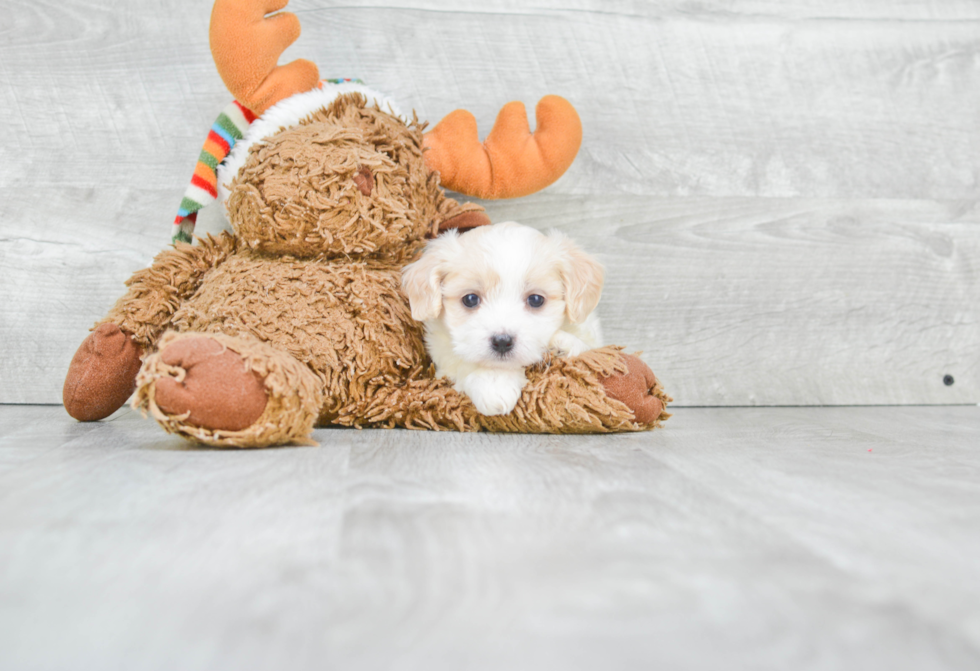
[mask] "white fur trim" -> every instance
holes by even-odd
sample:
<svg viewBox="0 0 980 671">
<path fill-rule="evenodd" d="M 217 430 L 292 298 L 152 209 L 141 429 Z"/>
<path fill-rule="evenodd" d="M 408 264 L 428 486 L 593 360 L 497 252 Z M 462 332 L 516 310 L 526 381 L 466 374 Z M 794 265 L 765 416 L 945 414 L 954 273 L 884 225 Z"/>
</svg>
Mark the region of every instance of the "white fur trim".
<svg viewBox="0 0 980 671">
<path fill-rule="evenodd" d="M 249 124 L 245 115 L 237 105 L 232 104 L 226 107 L 223 112 L 231 121 L 239 129 L 247 128 Z"/>
<path fill-rule="evenodd" d="M 356 92 L 363 94 L 368 100 L 368 104 L 378 104 L 383 109 L 405 120 L 396 103 L 386 96 L 364 85 L 350 82 L 337 84 L 324 82 L 322 87 L 308 92 L 294 95 L 278 103 L 269 109 L 249 126 L 242 140 L 238 141 L 217 171 L 218 195 L 223 207 L 229 194 L 227 187 L 238 173 L 246 161 L 251 147 L 256 143 L 281 131 L 298 125 L 304 119 L 316 111 L 329 105 L 341 94 Z"/>
</svg>

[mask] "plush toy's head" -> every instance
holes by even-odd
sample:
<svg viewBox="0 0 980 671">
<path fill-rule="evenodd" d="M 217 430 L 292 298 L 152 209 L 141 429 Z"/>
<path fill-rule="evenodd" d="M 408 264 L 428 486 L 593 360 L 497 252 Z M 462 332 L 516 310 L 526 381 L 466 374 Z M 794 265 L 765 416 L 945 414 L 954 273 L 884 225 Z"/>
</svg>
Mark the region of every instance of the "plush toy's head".
<svg viewBox="0 0 980 671">
<path fill-rule="evenodd" d="M 225 205 L 232 225 L 241 241 L 257 251 L 298 257 L 333 256 L 411 255 L 436 223 L 439 186 L 424 163 L 422 127 L 418 122 L 407 123 L 369 103 L 359 92 L 340 95 L 328 107 L 319 109 L 295 125 L 253 145 L 230 185 Z"/>
<path fill-rule="evenodd" d="M 220 75 L 237 100 L 224 111 L 212 129 L 177 216 L 174 240 L 190 242 L 198 210 L 219 196 L 224 201 L 230 222 L 243 243 L 258 252 L 301 258 L 341 255 L 356 258 L 375 256 L 405 260 L 415 254 L 426 234 L 445 227 L 474 226 L 474 220 L 448 222 L 441 186 L 480 198 L 506 198 L 530 194 L 557 180 L 572 163 L 582 140 L 581 123 L 572 105 L 558 96 L 543 97 L 536 109 L 537 128 L 531 133 L 522 103 L 505 104 L 485 142 L 479 142 L 474 116 L 457 109 L 424 136 L 419 121 L 400 116 L 390 100 L 358 83 L 319 80 L 318 68 L 307 60 L 277 65 L 279 54 L 299 36 L 299 23 L 294 15 L 280 11 L 289 0 L 215 0 L 211 20 L 211 50 Z"/>
</svg>

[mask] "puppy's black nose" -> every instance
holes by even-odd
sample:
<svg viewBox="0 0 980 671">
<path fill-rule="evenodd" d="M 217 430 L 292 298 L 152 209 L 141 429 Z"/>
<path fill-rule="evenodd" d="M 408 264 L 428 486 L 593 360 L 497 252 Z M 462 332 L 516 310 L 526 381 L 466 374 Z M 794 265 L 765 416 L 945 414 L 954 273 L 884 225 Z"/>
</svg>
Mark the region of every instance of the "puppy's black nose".
<svg viewBox="0 0 980 671">
<path fill-rule="evenodd" d="M 490 339 L 492 348 L 499 354 L 504 354 L 510 351 L 514 346 L 514 341 L 513 337 L 507 334 L 495 334 Z"/>
</svg>

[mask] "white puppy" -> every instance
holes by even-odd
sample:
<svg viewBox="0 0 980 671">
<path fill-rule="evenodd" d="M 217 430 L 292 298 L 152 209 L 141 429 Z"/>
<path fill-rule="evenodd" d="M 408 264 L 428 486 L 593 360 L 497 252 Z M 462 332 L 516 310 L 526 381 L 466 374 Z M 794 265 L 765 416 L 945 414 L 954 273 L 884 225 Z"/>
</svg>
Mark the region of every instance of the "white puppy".
<svg viewBox="0 0 980 671">
<path fill-rule="evenodd" d="M 570 357 L 602 344 L 598 319 L 593 313 L 602 292 L 603 267 L 558 231 L 546 235 L 519 223 L 508 222 L 476 228 L 462 234 L 452 229 L 429 243 L 420 259 L 403 269 L 402 286 L 409 299 L 414 319 L 424 322 L 426 344 L 439 376 L 451 379 L 457 390 L 468 395 L 479 412 L 485 415 L 506 414 L 513 410 L 526 383 L 524 368 L 541 360 L 548 349 Z"/>
</svg>

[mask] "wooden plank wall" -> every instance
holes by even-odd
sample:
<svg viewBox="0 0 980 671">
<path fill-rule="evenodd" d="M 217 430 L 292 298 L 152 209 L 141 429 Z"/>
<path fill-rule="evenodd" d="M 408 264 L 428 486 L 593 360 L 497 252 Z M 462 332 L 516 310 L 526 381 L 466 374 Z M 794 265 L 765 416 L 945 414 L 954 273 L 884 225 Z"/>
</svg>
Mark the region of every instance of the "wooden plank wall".
<svg viewBox="0 0 980 671">
<path fill-rule="evenodd" d="M 598 254 L 609 268 L 607 290 L 600 310 L 609 340 L 641 350 L 681 405 L 977 403 L 980 399 L 980 117 L 980 4 L 966 0 L 862 0 L 813 2 L 768 0 L 574 0 L 386 1 L 383 6 L 360 1 L 292 0 L 305 32 L 285 56 L 315 59 L 324 76 L 359 76 L 433 122 L 460 105 L 473 111 L 485 133 L 502 103 L 518 98 L 531 106 L 544 93 L 561 93 L 579 108 L 587 135 L 572 170 L 549 190 L 527 199 L 486 204 L 493 218 L 564 229 Z M 8 0 L 0 22 L 0 106 L 7 126 L 0 159 L 0 403 L 57 403 L 67 363 L 89 327 L 122 292 L 122 282 L 166 244 L 173 215 L 208 127 L 229 97 L 214 70 L 207 47 L 208 0 L 156 1 Z M 213 212 L 199 229 L 216 231 L 223 224 Z"/>
</svg>

